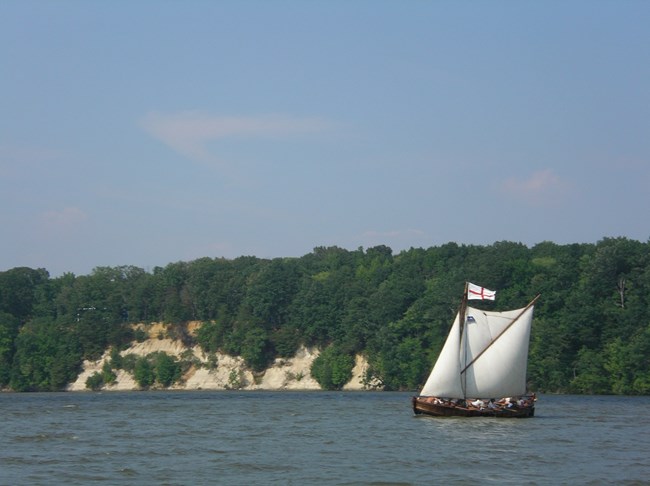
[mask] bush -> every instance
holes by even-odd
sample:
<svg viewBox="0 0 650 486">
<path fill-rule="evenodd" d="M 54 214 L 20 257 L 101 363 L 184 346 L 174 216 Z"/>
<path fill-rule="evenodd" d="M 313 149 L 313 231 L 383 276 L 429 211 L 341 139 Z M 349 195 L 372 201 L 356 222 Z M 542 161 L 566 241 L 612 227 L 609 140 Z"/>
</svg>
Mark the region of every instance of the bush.
<svg viewBox="0 0 650 486">
<path fill-rule="evenodd" d="M 181 375 L 181 365 L 174 357 L 162 352 L 157 352 L 152 356 L 156 381 L 165 387 L 168 387 L 180 379 Z"/>
<path fill-rule="evenodd" d="M 138 384 L 141 388 L 146 389 L 153 385 L 155 381 L 155 377 L 153 368 L 149 360 L 145 357 L 140 357 L 136 360 L 133 372 L 134 378 Z"/>
<path fill-rule="evenodd" d="M 244 385 L 244 381 L 240 371 L 233 369 L 230 371 L 228 383 L 225 388 L 235 390 L 241 389 Z"/>
<path fill-rule="evenodd" d="M 211 371 L 216 370 L 218 367 L 218 358 L 216 354 L 214 353 L 209 353 L 208 355 L 207 362 L 205 365 L 206 368 Z"/>
<path fill-rule="evenodd" d="M 131 353 L 126 355 L 122 357 L 121 362 L 121 369 L 122 369 L 128 372 L 133 373 L 135 369 L 135 365 L 137 361 L 138 357 L 137 355 Z"/>
<path fill-rule="evenodd" d="M 147 340 L 148 338 L 148 333 L 144 330 L 140 328 L 139 328 L 134 331 L 134 336 L 135 340 L 139 343 L 141 343 Z"/>
<path fill-rule="evenodd" d="M 122 369 L 123 367 L 123 358 L 120 353 L 119 349 L 117 347 L 113 347 L 111 350 L 110 357 L 110 365 L 112 369 Z"/>
<path fill-rule="evenodd" d="M 198 330 L 196 336 L 196 340 L 203 350 L 207 352 L 216 352 L 224 345 L 224 337 L 226 333 L 225 327 L 220 323 L 213 321 L 208 322 L 204 322 Z"/>
<path fill-rule="evenodd" d="M 354 366 L 354 361 L 353 357 L 342 352 L 334 346 L 330 346 L 323 351 L 313 362 L 311 368 L 311 374 L 323 389 L 330 390 L 340 390 L 352 377 L 352 370 Z"/>
<path fill-rule="evenodd" d="M 263 329 L 253 328 L 247 332 L 242 343 L 241 350 L 241 356 L 249 367 L 258 372 L 265 370 L 271 360 L 271 356 L 269 347 L 269 343 L 267 339 L 267 334 Z"/>
<path fill-rule="evenodd" d="M 102 378 L 104 382 L 104 383 L 109 385 L 115 383 L 115 382 L 117 378 L 116 374 L 114 373 L 110 363 L 109 362 L 105 362 L 102 369 Z"/>
<path fill-rule="evenodd" d="M 96 391 L 100 390 L 104 384 L 104 379 L 101 373 L 95 372 L 94 374 L 87 378 L 86 383 L 86 388 Z"/>
</svg>

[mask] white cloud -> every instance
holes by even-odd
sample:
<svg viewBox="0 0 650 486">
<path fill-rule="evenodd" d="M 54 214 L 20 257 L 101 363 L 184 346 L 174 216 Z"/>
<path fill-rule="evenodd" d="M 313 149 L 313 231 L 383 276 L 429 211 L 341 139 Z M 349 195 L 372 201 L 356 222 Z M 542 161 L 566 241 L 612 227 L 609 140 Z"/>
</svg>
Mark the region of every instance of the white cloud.
<svg viewBox="0 0 650 486">
<path fill-rule="evenodd" d="M 505 180 L 500 187 L 506 194 L 532 205 L 540 205 L 555 204 L 564 194 L 568 187 L 568 183 L 555 174 L 551 169 L 541 170 L 536 172 L 526 179 L 519 179 L 512 177 Z"/>
<path fill-rule="evenodd" d="M 302 134 L 320 132 L 329 126 L 324 120 L 317 118 L 300 118 L 283 115 L 265 115 L 244 117 L 211 115 L 197 111 L 187 111 L 174 114 L 150 113 L 141 120 L 141 125 L 150 135 L 164 143 L 180 154 L 193 160 L 205 163 L 213 163 L 218 162 L 218 156 L 210 153 L 206 147 L 207 143 L 216 140 L 237 137 L 250 138 L 273 137 L 285 137 Z"/>
</svg>

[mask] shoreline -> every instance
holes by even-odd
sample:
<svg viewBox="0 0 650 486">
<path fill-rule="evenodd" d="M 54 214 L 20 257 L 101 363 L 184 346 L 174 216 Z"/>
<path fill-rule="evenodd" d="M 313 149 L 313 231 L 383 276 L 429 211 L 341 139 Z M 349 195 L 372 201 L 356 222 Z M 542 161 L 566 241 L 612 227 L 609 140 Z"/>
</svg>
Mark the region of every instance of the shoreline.
<svg viewBox="0 0 650 486">
<path fill-rule="evenodd" d="M 200 346 L 187 347 L 177 340 L 162 336 L 166 326 L 160 323 L 146 326 L 148 338 L 141 342 L 132 342 L 128 348 L 119 353 L 123 357 L 129 355 L 146 356 L 152 353 L 163 352 L 177 359 L 191 360 L 192 364 L 179 381 L 168 387 L 157 385 L 146 388 L 150 390 L 173 391 L 214 391 L 227 390 L 250 391 L 323 391 L 318 383 L 310 374 L 311 365 L 321 352 L 318 348 L 301 347 L 292 358 L 276 358 L 271 366 L 262 372 L 256 373 L 250 371 L 241 357 L 218 353 L 210 355 L 204 352 Z M 92 390 L 86 387 L 86 381 L 97 372 L 101 374 L 105 363 L 110 362 L 110 348 L 96 361 L 84 361 L 80 372 L 76 379 L 67 386 L 65 391 L 75 392 L 94 391 L 143 391 L 131 373 L 121 369 L 113 370 L 117 378 L 110 384 L 104 384 L 99 390 Z M 346 391 L 375 390 L 362 382 L 368 366 L 366 359 L 361 355 L 356 355 L 351 380 L 341 390 Z M 188 328 L 192 333 L 201 325 L 197 323 L 189 323 Z"/>
</svg>

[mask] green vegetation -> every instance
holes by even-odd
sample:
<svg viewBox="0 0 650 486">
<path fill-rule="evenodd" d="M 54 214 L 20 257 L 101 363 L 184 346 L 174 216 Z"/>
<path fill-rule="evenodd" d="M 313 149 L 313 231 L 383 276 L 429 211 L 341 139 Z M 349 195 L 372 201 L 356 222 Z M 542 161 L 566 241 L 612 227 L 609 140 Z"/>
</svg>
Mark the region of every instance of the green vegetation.
<svg viewBox="0 0 650 486">
<path fill-rule="evenodd" d="M 352 370 L 354 366 L 354 358 L 333 346 L 329 346 L 313 362 L 311 368 L 311 374 L 323 389 L 330 390 L 340 390 L 352 377 Z"/>
<path fill-rule="evenodd" d="M 205 258 L 155 267 L 151 273 L 136 267 L 98 267 L 89 275 L 51 278 L 46 270 L 21 267 L 0 272 L 0 387 L 20 391 L 60 390 L 77 377 L 83 359 L 96 359 L 111 347 L 111 364 L 89 379 L 88 388 L 98 388 L 115 379 L 114 369 L 130 370 L 141 387 L 168 386 L 178 380 L 187 365 L 168 356 L 121 357 L 118 351 L 145 333 L 133 330 L 133 323 L 167 322 L 169 335 L 192 345 L 194 339 L 210 354 L 219 351 L 241 356 L 255 373 L 264 369 L 277 357 L 291 357 L 300 345 L 317 346 L 324 350 L 311 371 L 323 388 L 339 389 L 349 375 L 355 353 L 365 353 L 370 364 L 367 379 L 390 390 L 415 389 L 423 383 L 444 341 L 467 280 L 498 290 L 497 301 L 480 303 L 488 310 L 521 307 L 540 292 L 531 339 L 529 375 L 531 389 L 548 392 L 650 394 L 650 251 L 650 244 L 622 238 L 606 238 L 595 244 L 558 245 L 548 241 L 529 248 L 519 243 L 499 242 L 486 246 L 448 244 L 427 249 L 411 249 L 395 255 L 385 246 L 350 251 L 335 247 L 319 248 L 299 258 L 262 259 L 244 256 L 233 260 Z M 194 338 L 188 335 L 183 324 L 191 319 L 205 323 Z M 232 376 L 232 388 L 240 386 L 239 377 Z"/>
<path fill-rule="evenodd" d="M 241 371 L 233 369 L 229 374 L 228 384 L 226 386 L 227 389 L 236 390 L 240 389 L 244 386 Z"/>
<path fill-rule="evenodd" d="M 146 356 L 137 356 L 130 354 L 124 357 L 119 354 L 115 348 L 111 353 L 111 360 L 104 363 L 101 373 L 96 372 L 86 380 L 86 388 L 93 390 L 99 390 L 105 385 L 110 385 L 115 382 L 117 376 L 114 370 L 123 369 L 132 372 L 135 380 L 142 389 L 147 389 L 157 383 L 164 387 L 168 387 L 179 381 L 182 374 L 185 361 L 178 362 L 175 357 L 162 352 L 151 353 Z"/>
</svg>

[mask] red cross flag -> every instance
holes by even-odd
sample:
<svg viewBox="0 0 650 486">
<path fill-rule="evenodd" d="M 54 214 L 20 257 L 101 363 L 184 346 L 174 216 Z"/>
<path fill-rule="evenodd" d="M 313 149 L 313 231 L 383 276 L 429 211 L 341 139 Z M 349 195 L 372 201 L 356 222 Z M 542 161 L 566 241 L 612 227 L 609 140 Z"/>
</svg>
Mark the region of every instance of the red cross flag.
<svg viewBox="0 0 650 486">
<path fill-rule="evenodd" d="M 470 300 L 495 300 L 496 291 L 490 290 L 468 282 L 467 299 Z"/>
</svg>

